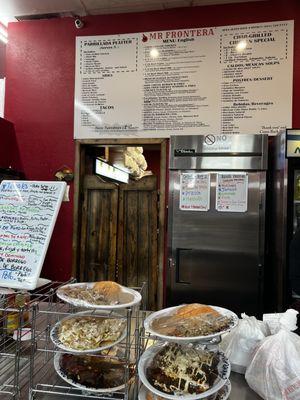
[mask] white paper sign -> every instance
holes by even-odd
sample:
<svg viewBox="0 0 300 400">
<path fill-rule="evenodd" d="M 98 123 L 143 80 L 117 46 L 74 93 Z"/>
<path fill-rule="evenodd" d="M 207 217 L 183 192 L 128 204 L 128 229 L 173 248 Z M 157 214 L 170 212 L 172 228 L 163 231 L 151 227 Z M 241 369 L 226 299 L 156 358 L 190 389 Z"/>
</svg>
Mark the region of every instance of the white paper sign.
<svg viewBox="0 0 300 400">
<path fill-rule="evenodd" d="M 220 212 L 246 212 L 248 204 L 248 175 L 245 173 L 227 173 L 217 173 L 216 194 L 216 210 Z"/>
<path fill-rule="evenodd" d="M 262 133 L 274 134 L 286 128 L 290 128 L 292 123 L 293 43 L 294 28 L 293 21 L 276 22 L 229 26 L 138 33 L 104 36 L 81 36 L 76 38 L 75 100 L 74 133 L 75 138 L 166 137 L 173 135 L 207 134 Z"/>
<path fill-rule="evenodd" d="M 180 177 L 180 210 L 199 211 L 208 211 L 210 207 L 210 174 L 206 173 L 182 173 Z"/>
<path fill-rule="evenodd" d="M 65 190 L 66 182 L 16 181 L 7 181 L 3 180 L 0 185 L 0 286 L 15 288 L 34 289 L 36 287 L 57 216 Z"/>
</svg>

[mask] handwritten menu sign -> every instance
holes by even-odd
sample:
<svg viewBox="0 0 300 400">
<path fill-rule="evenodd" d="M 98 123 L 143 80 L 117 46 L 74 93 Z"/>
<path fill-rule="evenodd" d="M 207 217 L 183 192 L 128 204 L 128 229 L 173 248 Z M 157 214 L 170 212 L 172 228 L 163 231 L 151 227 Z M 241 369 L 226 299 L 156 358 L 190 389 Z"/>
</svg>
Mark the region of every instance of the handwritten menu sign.
<svg viewBox="0 0 300 400">
<path fill-rule="evenodd" d="M 217 176 L 216 201 L 216 210 L 220 212 L 246 212 L 248 204 L 248 175 L 245 173 L 218 173 Z"/>
<path fill-rule="evenodd" d="M 15 288 L 34 289 L 36 287 L 58 213 L 66 186 L 66 182 L 18 181 L 7 181 L 3 180 L 0 185 L 0 286 Z"/>
<path fill-rule="evenodd" d="M 206 173 L 182 173 L 180 179 L 180 210 L 199 211 L 208 211 L 210 206 L 210 174 Z"/>
</svg>

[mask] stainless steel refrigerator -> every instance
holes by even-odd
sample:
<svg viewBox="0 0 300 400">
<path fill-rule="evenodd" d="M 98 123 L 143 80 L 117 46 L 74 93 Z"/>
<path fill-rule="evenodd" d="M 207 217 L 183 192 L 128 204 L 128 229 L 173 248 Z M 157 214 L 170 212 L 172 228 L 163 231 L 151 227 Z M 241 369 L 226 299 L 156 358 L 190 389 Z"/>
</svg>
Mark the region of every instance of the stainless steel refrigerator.
<svg viewBox="0 0 300 400">
<path fill-rule="evenodd" d="M 255 316 L 262 313 L 265 234 L 265 201 L 268 139 L 266 135 L 209 135 L 205 136 L 175 136 L 170 138 L 168 237 L 168 261 L 166 277 L 166 306 L 196 302 L 226 307 L 238 313 L 245 312 Z"/>
</svg>

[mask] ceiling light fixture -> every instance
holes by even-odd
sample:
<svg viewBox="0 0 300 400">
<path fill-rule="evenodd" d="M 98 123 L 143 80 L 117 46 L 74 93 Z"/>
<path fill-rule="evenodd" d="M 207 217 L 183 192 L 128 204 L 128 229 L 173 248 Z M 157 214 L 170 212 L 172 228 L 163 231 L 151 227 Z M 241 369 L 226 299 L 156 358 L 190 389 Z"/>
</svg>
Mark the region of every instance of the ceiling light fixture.
<svg viewBox="0 0 300 400">
<path fill-rule="evenodd" d="M 236 46 L 236 50 L 239 52 L 241 52 L 245 50 L 247 46 L 247 41 L 245 40 L 241 40 Z"/>
<path fill-rule="evenodd" d="M 6 27 L 0 22 L 0 41 L 1 41 L 6 44 L 7 44 L 8 40 L 8 35 Z"/>
<path fill-rule="evenodd" d="M 159 52 L 156 48 L 152 48 L 150 51 L 150 57 L 153 58 L 158 58 L 159 56 Z"/>
</svg>

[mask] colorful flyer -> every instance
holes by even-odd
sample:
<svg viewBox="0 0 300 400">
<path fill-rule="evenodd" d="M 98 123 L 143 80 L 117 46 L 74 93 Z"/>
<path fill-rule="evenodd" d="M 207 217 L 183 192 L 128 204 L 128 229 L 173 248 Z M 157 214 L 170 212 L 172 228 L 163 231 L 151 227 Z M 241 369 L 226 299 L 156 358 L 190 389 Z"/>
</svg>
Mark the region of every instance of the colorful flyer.
<svg viewBox="0 0 300 400">
<path fill-rule="evenodd" d="M 245 173 L 227 173 L 217 173 L 216 194 L 216 210 L 220 212 L 246 212 L 248 208 L 248 175 Z"/>
<path fill-rule="evenodd" d="M 210 173 L 182 173 L 180 179 L 180 210 L 199 211 L 208 211 L 210 207 Z"/>
</svg>

